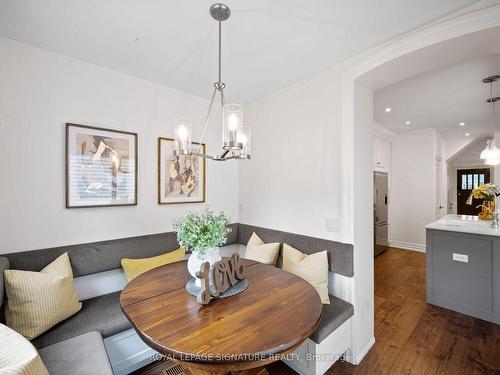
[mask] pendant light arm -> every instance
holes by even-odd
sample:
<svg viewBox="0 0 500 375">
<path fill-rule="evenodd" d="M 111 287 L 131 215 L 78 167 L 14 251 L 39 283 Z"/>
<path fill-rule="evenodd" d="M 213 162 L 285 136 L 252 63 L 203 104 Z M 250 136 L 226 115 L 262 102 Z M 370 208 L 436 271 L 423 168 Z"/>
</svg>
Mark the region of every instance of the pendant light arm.
<svg viewBox="0 0 500 375">
<path fill-rule="evenodd" d="M 221 98 L 221 102 L 222 108 L 224 107 L 225 103 L 225 98 L 223 89 L 220 90 Z"/>
<path fill-rule="evenodd" d="M 217 88 L 214 88 L 209 107 L 205 120 L 204 128 L 203 128 L 199 141 L 200 148 L 208 126 L 208 123 L 211 111 L 213 105 L 217 90 Z"/>
</svg>

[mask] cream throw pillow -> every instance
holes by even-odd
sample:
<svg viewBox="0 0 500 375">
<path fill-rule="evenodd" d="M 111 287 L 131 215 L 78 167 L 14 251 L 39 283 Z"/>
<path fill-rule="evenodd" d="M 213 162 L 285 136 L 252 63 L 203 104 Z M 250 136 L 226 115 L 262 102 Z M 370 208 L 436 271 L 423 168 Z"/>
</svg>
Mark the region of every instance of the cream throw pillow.
<svg viewBox="0 0 500 375">
<path fill-rule="evenodd" d="M 264 264 L 272 265 L 274 266 L 278 257 L 280 243 L 273 243 L 265 244 L 263 240 L 254 232 L 248 241 L 246 249 L 244 258 L 257 261 Z"/>
<path fill-rule="evenodd" d="M 327 252 L 324 251 L 308 255 L 304 254 L 298 250 L 284 243 L 283 248 L 283 270 L 290 272 L 302 278 L 311 284 L 317 291 L 323 304 L 329 304 L 328 285 L 328 263 Z"/>
<path fill-rule="evenodd" d="M 0 324 L 0 375 L 47 375 L 49 374 L 38 353 L 34 347 L 28 340 L 18 333 L 2 324 Z"/>
<path fill-rule="evenodd" d="M 68 254 L 64 253 L 40 272 L 13 270 L 5 270 L 4 274 L 7 302 L 5 314 L 7 325 L 15 330 L 30 340 L 35 338 L 55 325 L 79 311 L 82 305 L 78 300 L 73 284 L 73 275 Z"/>
</svg>

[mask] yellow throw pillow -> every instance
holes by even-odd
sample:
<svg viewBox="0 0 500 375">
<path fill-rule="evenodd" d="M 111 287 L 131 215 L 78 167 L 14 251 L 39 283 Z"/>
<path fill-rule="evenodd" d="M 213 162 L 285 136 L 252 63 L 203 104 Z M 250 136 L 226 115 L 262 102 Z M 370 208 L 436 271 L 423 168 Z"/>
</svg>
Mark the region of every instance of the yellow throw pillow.
<svg viewBox="0 0 500 375">
<path fill-rule="evenodd" d="M 304 254 L 298 250 L 284 243 L 283 248 L 283 270 L 290 272 L 302 278 L 311 284 L 317 291 L 323 304 L 329 304 L 328 285 L 328 263 L 327 252 L 324 251 L 308 255 Z"/>
<path fill-rule="evenodd" d="M 125 258 L 121 259 L 121 264 L 126 276 L 128 283 L 136 277 L 145 272 L 163 265 L 176 262 L 181 261 L 185 259 L 185 249 L 181 247 L 181 248 L 161 255 L 148 258 L 135 259 Z"/>
<path fill-rule="evenodd" d="M 273 243 L 265 244 L 263 240 L 254 232 L 248 242 L 247 245 L 244 258 L 257 261 L 264 264 L 272 265 L 274 266 L 278 257 L 280 243 Z"/>
<path fill-rule="evenodd" d="M 37 351 L 34 347 L 28 340 L 18 333 L 4 325 L 0 323 L 0 374 L 7 375 L 49 375 L 49 373 L 42 361 Z"/>
<path fill-rule="evenodd" d="M 68 254 L 64 253 L 40 272 L 13 270 L 5 270 L 4 274 L 7 302 L 5 314 L 7 325 L 30 340 L 35 338 L 55 325 L 79 311 L 82 306 L 78 299 L 73 283 L 73 275 Z"/>
</svg>

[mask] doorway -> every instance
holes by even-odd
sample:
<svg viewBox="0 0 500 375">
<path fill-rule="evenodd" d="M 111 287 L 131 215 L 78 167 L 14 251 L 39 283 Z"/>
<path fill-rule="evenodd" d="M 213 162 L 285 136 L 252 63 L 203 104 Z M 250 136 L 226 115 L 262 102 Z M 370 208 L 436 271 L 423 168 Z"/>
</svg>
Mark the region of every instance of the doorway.
<svg viewBox="0 0 500 375">
<path fill-rule="evenodd" d="M 461 169 L 457 170 L 457 183 L 456 187 L 457 201 L 457 214 L 462 215 L 478 215 L 481 209 L 476 207 L 481 204 L 483 200 L 474 198 L 473 197 L 472 204 L 467 204 L 467 201 L 473 189 L 485 183 L 490 183 L 490 168 L 476 168 L 474 169 Z"/>
</svg>

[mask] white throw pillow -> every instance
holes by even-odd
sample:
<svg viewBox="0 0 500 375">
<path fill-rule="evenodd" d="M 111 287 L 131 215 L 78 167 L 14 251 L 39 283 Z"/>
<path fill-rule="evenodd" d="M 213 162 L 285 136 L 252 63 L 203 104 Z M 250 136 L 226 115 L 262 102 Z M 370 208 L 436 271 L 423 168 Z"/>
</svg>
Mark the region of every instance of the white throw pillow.
<svg viewBox="0 0 500 375">
<path fill-rule="evenodd" d="M 280 243 L 271 243 L 267 244 L 254 232 L 248 242 L 247 245 L 244 258 L 257 261 L 261 263 L 275 266 L 278 256 Z"/>
<path fill-rule="evenodd" d="M 328 260 L 326 250 L 316 253 L 308 255 L 286 244 L 283 244 L 283 270 L 290 272 L 302 278 L 311 284 L 317 291 L 323 304 L 329 304 L 328 285 Z"/>
<path fill-rule="evenodd" d="M 20 334 L 6 326 L 0 323 L 0 375 L 49 375 L 49 373 L 42 361 L 35 347 L 25 338 Z"/>
</svg>

